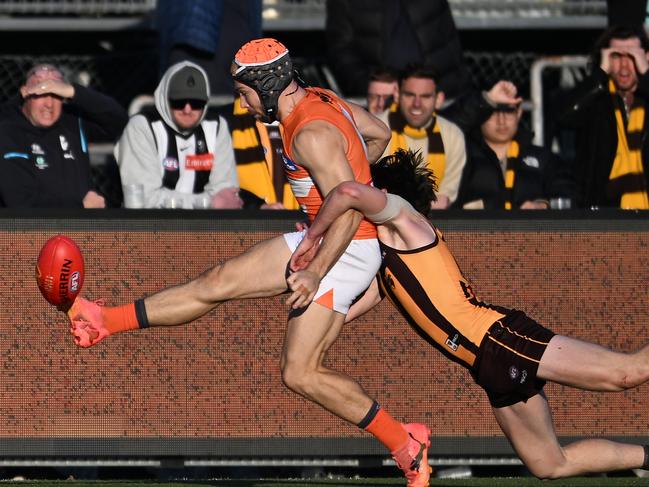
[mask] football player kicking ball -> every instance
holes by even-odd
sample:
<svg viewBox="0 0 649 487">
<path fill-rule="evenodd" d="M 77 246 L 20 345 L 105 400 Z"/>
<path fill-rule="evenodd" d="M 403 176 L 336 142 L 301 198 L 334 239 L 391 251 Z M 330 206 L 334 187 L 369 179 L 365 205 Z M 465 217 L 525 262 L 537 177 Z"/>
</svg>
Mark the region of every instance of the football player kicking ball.
<svg viewBox="0 0 649 487">
<path fill-rule="evenodd" d="M 432 174 L 421 166 L 421 157 L 410 152 L 400 151 L 393 155 L 382 159 L 371 168 L 375 188 L 354 182 L 344 182 L 329 193 L 316 219 L 291 259 L 292 269 L 300 269 L 315 255 L 321 238 L 338 217 L 350 209 L 356 209 L 378 225 L 378 238 L 384 258 L 377 279 L 360 301 L 350 308 L 347 321 L 361 315 L 382 300 L 378 284 L 411 324 L 421 329 L 447 357 L 468 369 L 477 383 L 487 394 L 497 422 L 528 469 L 538 478 L 550 479 L 624 469 L 649 468 L 649 447 L 619 443 L 602 439 L 587 439 L 561 447 L 556 437 L 547 400 L 543 392 L 545 380 L 590 391 L 620 391 L 637 386 L 649 380 L 649 345 L 632 354 L 614 352 L 597 345 L 555 334 L 521 312 L 488 305 L 479 301 L 467 281 L 462 275 L 439 230 L 427 220 L 435 186 Z M 307 269 L 293 274 L 287 279 L 293 292 L 288 302 L 295 308 L 308 305 L 319 278 Z"/>
<path fill-rule="evenodd" d="M 335 235 L 308 267 L 322 280 L 313 303 L 304 313 L 294 313 L 289 316 L 280 365 L 283 381 L 290 389 L 371 433 L 387 447 L 413 487 L 428 486 L 430 473 L 427 457 L 430 430 L 423 424 L 402 424 L 393 418 L 364 392 L 354 380 L 325 366 L 326 353 L 338 336 L 351 303 L 372 281 L 381 263 L 375 225 L 363 220 L 361 213 L 349 211 L 329 231 Z M 302 87 L 295 78 L 291 60 L 285 46 L 273 39 L 258 39 L 246 43 L 236 54 L 232 66 L 232 74 L 242 107 L 266 122 L 279 121 L 282 129 L 286 168 L 293 192 L 312 221 L 322 204 L 322 197 L 343 181 L 371 181 L 369 161 L 375 162 L 383 152 L 390 136 L 389 129 L 379 120 L 361 108 L 345 102 L 327 90 Z M 239 256 L 215 266 L 188 283 L 167 289 L 134 303 L 116 307 L 100 306 L 84 299 L 77 299 L 68 314 L 71 322 L 71 331 L 78 345 L 88 347 L 117 332 L 154 326 L 173 326 L 189 322 L 204 315 L 226 300 L 277 295 L 287 290 L 286 273 L 287 264 L 304 232 L 295 232 L 261 242 Z"/>
</svg>

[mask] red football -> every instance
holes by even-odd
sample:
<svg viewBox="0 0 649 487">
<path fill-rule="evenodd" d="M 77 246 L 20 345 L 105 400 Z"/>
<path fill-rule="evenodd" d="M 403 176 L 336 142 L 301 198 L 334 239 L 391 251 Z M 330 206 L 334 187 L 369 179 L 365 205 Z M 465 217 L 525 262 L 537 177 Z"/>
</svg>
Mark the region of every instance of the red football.
<svg viewBox="0 0 649 487">
<path fill-rule="evenodd" d="M 38 286 L 42 294 L 48 302 L 63 309 L 69 308 L 82 288 L 84 277 L 84 265 L 82 253 L 74 241 L 62 235 L 58 235 L 49 239 L 41 249 L 36 266 L 36 277 Z"/>
</svg>

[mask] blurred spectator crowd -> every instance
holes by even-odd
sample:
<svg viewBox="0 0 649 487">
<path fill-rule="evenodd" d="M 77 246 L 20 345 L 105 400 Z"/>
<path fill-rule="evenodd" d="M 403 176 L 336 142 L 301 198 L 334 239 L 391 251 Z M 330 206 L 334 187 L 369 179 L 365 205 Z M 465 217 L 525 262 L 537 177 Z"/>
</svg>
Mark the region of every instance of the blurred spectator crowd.
<svg viewBox="0 0 649 487">
<path fill-rule="evenodd" d="M 533 134 L 523 118 L 522 87 L 505 78 L 490 86 L 474 86 L 465 64 L 448 0 L 327 0 L 326 33 L 329 61 L 340 94 L 361 103 L 390 128 L 392 135 L 384 156 L 402 148 L 418 151 L 437 177 L 438 195 L 433 209 L 531 209 L 602 208 L 649 209 L 649 150 L 647 112 L 649 101 L 649 42 L 643 25 L 646 2 L 630 0 L 609 3 L 609 25 L 593 47 L 587 75 L 546 114 L 564 135 L 551 149 L 532 143 Z M 26 73 L 19 94 L 0 109 L 0 145 L 5 175 L 0 181 L 0 206 L 42 208 L 101 208 L 105 207 L 191 209 L 299 209 L 284 175 L 282 141 L 278 126 L 254 119 L 238 102 L 216 107 L 210 104 L 211 95 L 232 95 L 230 62 L 240 44 L 261 35 L 261 0 L 158 0 L 156 15 L 159 36 L 161 73 L 152 104 L 130 118 L 115 99 L 66 79 L 63 70 L 50 64 L 38 64 Z M 122 197 L 116 203 L 92 183 L 88 144 L 99 140 L 113 143 Z"/>
</svg>

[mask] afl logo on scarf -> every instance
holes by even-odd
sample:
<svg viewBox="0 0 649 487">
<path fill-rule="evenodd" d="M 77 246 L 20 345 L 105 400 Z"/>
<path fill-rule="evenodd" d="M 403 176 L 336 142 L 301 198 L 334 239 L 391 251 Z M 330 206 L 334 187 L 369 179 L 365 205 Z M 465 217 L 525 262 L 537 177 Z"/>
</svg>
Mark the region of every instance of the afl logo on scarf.
<svg viewBox="0 0 649 487">
<path fill-rule="evenodd" d="M 282 154 L 282 159 L 286 170 L 291 171 L 293 172 L 298 170 L 298 168 L 294 162 L 284 154 Z"/>
</svg>

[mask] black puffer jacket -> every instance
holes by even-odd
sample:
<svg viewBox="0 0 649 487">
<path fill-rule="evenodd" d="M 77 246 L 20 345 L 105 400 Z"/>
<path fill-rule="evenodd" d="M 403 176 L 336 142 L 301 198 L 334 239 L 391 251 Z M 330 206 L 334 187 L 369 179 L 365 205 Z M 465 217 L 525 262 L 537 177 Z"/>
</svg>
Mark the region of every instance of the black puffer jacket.
<svg viewBox="0 0 649 487">
<path fill-rule="evenodd" d="M 560 120 L 563 125 L 576 129 L 576 156 L 575 164 L 576 178 L 580 195 L 580 205 L 587 208 L 592 206 L 605 207 L 619 207 L 620 203 L 619 199 L 613 199 L 607 193 L 609 178 L 616 154 L 618 142 L 614 103 L 608 88 L 608 75 L 597 66 L 589 77 L 584 79 L 571 94 L 568 105 L 561 115 Z M 644 131 L 642 135 L 642 160 L 646 185 L 649 189 L 649 121 L 645 113 Z M 645 109 L 649 111 L 649 72 L 638 77 L 638 85 L 635 96 L 644 101 Z"/>
<path fill-rule="evenodd" d="M 105 140 L 115 141 L 128 121 L 127 113 L 114 99 L 74 83 L 75 95 L 64 104 L 61 116 L 54 124 L 47 128 L 34 126 L 21 111 L 22 101 L 17 98 L 3 107 L 0 113 L 0 158 L 2 162 L 2 177 L 0 181 L 0 207 L 19 208 L 83 208 L 83 199 L 89 190 L 94 189 L 91 184 L 88 141 Z"/>
<path fill-rule="evenodd" d="M 390 46 L 399 41 L 391 38 L 395 20 L 392 15 L 398 3 L 394 0 L 327 0 L 326 32 L 329 51 L 329 62 L 345 96 L 365 96 L 369 74 L 373 69 L 387 65 Z M 447 0 L 401 0 L 408 22 L 412 25 L 421 56 L 417 61 L 432 66 L 438 74 L 439 87 L 450 98 L 456 97 L 471 85 L 469 74 L 463 63 L 461 47 L 451 11 Z M 412 52 L 404 53 L 404 61 L 411 60 Z M 387 66 L 400 71 L 405 65 Z"/>
<path fill-rule="evenodd" d="M 502 170 L 497 155 L 485 141 L 481 131 L 481 126 L 493 113 L 493 109 L 479 92 L 475 92 L 460 99 L 444 112 L 445 116 L 460 126 L 467 135 L 467 162 L 463 172 L 457 199 L 453 205 L 460 209 L 464 204 L 481 201 L 484 209 L 504 209 L 506 200 L 510 197 L 506 188 Z M 570 167 L 556 157 L 549 150 L 531 144 L 531 133 L 520 124 L 514 139 L 519 144 L 520 164 L 516 169 L 515 183 L 511 195 L 512 207 L 519 208 L 525 201 L 549 200 L 555 197 L 575 198 L 575 187 Z"/>
<path fill-rule="evenodd" d="M 546 200 L 556 197 L 574 198 L 573 184 L 568 169 L 550 151 L 542 147 L 532 145 L 530 134 L 520 129 L 515 138 L 520 148 L 520 164 L 516 169 L 516 175 L 511 197 L 513 208 L 519 208 L 525 201 Z M 481 200 L 485 209 L 503 209 L 509 196 L 506 188 L 500 163 L 494 151 L 483 140 L 473 136 L 467 140 L 467 163 L 464 170 L 455 207 L 462 208 L 464 204 Z"/>
</svg>

